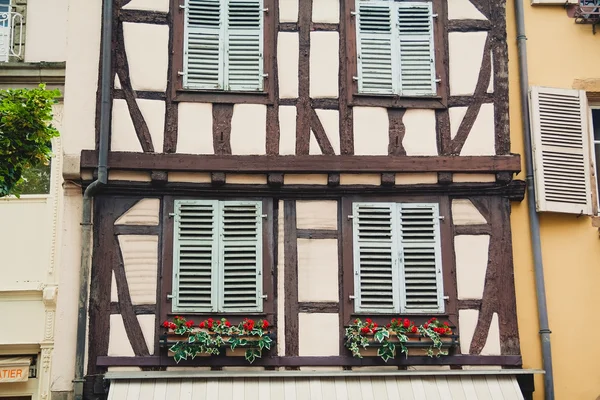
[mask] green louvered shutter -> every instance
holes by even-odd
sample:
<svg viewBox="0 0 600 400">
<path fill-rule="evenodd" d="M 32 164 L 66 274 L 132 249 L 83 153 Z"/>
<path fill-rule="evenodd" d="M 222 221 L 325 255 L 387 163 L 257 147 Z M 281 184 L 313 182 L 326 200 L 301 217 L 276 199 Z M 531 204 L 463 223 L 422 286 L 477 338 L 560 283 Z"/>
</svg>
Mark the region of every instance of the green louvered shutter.
<svg viewBox="0 0 600 400">
<path fill-rule="evenodd" d="M 226 201 L 219 204 L 220 225 L 219 242 L 220 246 L 219 263 L 219 310 L 227 312 L 262 311 L 262 203 L 254 201 Z"/>
<path fill-rule="evenodd" d="M 218 251 L 217 240 L 217 222 L 218 202 L 201 200 L 176 200 L 174 206 L 174 251 L 173 274 L 173 312 L 215 312 L 217 305 L 217 297 L 213 287 L 215 283 L 214 278 L 217 274 Z"/>
<path fill-rule="evenodd" d="M 432 4 L 428 2 L 398 2 L 397 7 L 400 65 L 400 79 L 401 83 L 400 94 L 404 96 L 412 96 L 433 95 L 437 94 L 437 88 L 435 70 L 433 25 Z"/>
<path fill-rule="evenodd" d="M 387 313 L 399 311 L 399 257 L 397 231 L 397 218 L 394 217 L 396 208 L 396 203 L 353 203 L 353 228 L 355 299 L 355 312 Z"/>
<path fill-rule="evenodd" d="M 185 13 L 184 40 L 184 64 L 183 87 L 191 89 L 223 89 L 224 85 L 223 69 L 225 48 L 224 41 L 225 24 L 222 0 L 186 0 Z"/>
<path fill-rule="evenodd" d="M 401 295 L 402 313 L 415 313 L 444 312 L 442 277 L 441 246 L 440 240 L 439 213 L 438 203 L 403 203 L 398 205 L 401 249 L 401 271 L 400 281 L 402 285 Z"/>
<path fill-rule="evenodd" d="M 262 0 L 228 0 L 227 5 L 227 26 L 225 38 L 227 50 L 225 73 L 226 90 L 243 91 L 262 90 L 263 86 L 263 5 Z"/>
<path fill-rule="evenodd" d="M 358 89 L 360 93 L 391 94 L 398 92 L 399 75 L 398 66 L 394 61 L 397 56 L 397 37 L 394 33 L 393 15 L 394 3 L 386 1 L 371 1 L 357 0 L 357 18 L 356 29 L 357 35 Z"/>
</svg>

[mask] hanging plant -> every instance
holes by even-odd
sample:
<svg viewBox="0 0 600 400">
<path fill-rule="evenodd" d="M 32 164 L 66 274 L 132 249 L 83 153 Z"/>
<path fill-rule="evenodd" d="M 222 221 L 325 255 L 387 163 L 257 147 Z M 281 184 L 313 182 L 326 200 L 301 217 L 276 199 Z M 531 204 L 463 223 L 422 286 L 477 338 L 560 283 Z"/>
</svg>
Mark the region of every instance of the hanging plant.
<svg viewBox="0 0 600 400">
<path fill-rule="evenodd" d="M 273 340 L 269 335 L 269 322 L 265 319 L 255 321 L 247 318 L 236 325 L 232 325 L 226 318 L 218 319 L 209 318 L 201 322 L 196 326 L 193 321 L 177 315 L 172 321 L 164 321 L 162 326 L 181 338 L 168 348 L 177 363 L 190 357 L 192 359 L 200 355 L 219 355 L 225 346 L 233 350 L 239 347 L 246 348 L 245 359 L 252 364 L 257 358 L 261 358 L 264 349 L 270 350 Z"/>
<path fill-rule="evenodd" d="M 384 327 L 380 327 L 368 317 L 364 322 L 356 318 L 353 323 L 346 328 L 345 335 L 345 346 L 352 352 L 353 356 L 363 358 L 361 351 L 372 345 L 378 347 L 377 355 L 387 362 L 390 358 L 394 358 L 398 352 L 409 356 L 409 346 L 421 348 L 426 347 L 426 354 L 431 357 L 437 357 L 448 354 L 446 347 L 455 343 L 451 328 L 447 322 L 441 322 L 436 318 L 432 318 L 425 324 L 417 326 L 411 320 L 404 318 L 394 318 Z"/>
</svg>

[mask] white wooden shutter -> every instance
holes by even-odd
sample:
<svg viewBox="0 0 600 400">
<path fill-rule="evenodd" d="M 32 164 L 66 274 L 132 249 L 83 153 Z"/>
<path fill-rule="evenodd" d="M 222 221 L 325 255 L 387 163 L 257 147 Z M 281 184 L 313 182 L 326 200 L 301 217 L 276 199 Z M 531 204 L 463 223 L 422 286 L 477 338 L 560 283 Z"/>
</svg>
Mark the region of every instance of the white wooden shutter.
<svg viewBox="0 0 600 400">
<path fill-rule="evenodd" d="M 223 89 L 223 66 L 224 62 L 223 55 L 225 50 L 224 41 L 224 14 L 221 0 L 186 0 L 184 36 L 184 69 L 183 84 L 185 88 L 196 89 Z"/>
<path fill-rule="evenodd" d="M 435 68 L 432 6 L 431 2 L 398 2 L 397 7 L 400 65 L 400 79 L 401 83 L 400 94 L 406 96 L 435 95 L 437 93 Z"/>
<path fill-rule="evenodd" d="M 255 201 L 226 201 L 219 204 L 219 213 L 221 217 L 219 266 L 219 311 L 262 311 L 262 203 Z"/>
<path fill-rule="evenodd" d="M 399 283 L 397 221 L 394 217 L 396 208 L 395 203 L 353 203 L 353 235 L 355 298 L 355 312 L 399 312 Z"/>
<path fill-rule="evenodd" d="M 588 128 L 587 115 L 587 104 L 585 92 L 576 90 L 531 87 L 530 110 L 535 171 L 536 205 L 538 211 L 545 211 L 591 215 L 592 211 Z"/>
<path fill-rule="evenodd" d="M 228 90 L 240 91 L 251 90 L 263 90 L 263 5 L 262 0 L 228 0 L 227 5 L 227 27 L 225 40 L 227 48 L 227 62 L 225 68 L 225 82 Z"/>
<path fill-rule="evenodd" d="M 401 295 L 401 312 L 408 313 L 444 312 L 442 276 L 441 247 L 439 221 L 439 208 L 437 203 L 403 203 L 398 205 L 398 214 L 400 227 L 401 257 L 401 272 L 400 281 L 402 286 Z"/>
<path fill-rule="evenodd" d="M 174 243 L 173 286 L 172 290 L 173 300 L 173 312 L 211 312 L 216 311 L 217 299 L 213 286 L 217 270 L 218 253 L 217 238 L 217 201 L 195 200 L 176 200 L 174 206 L 175 210 L 174 223 Z"/>
<path fill-rule="evenodd" d="M 358 81 L 359 93 L 391 94 L 398 92 L 398 66 L 394 59 L 396 58 L 398 45 L 396 42 L 397 38 L 394 33 L 392 11 L 394 3 L 385 1 L 371 1 L 357 0 L 357 7 L 358 15 L 356 27 L 357 35 Z"/>
</svg>

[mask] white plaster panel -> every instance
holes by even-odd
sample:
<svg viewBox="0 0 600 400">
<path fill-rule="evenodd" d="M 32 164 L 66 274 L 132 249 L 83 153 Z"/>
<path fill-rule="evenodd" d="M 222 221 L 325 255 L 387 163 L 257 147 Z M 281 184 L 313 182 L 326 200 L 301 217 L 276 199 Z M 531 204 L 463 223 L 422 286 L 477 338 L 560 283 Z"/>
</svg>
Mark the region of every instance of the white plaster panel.
<svg viewBox="0 0 600 400">
<path fill-rule="evenodd" d="M 151 11 L 169 12 L 169 0 L 133 0 L 122 8 L 126 9 L 145 10 Z"/>
<path fill-rule="evenodd" d="M 141 152 L 142 150 L 125 100 L 121 99 L 117 99 L 113 101 L 111 147 L 112 151 Z M 163 101 L 136 99 L 138 105 L 148 127 L 153 144 L 155 152 L 162 152 L 164 135 L 164 123 L 165 105 Z"/>
<path fill-rule="evenodd" d="M 437 173 L 397 173 L 395 177 L 395 182 L 397 185 L 420 184 L 436 184 L 438 179 Z"/>
<path fill-rule="evenodd" d="M 488 174 L 466 173 L 454 173 L 453 176 L 453 182 L 459 183 L 460 182 L 495 182 L 495 174 Z"/>
<path fill-rule="evenodd" d="M 321 155 L 323 154 L 317 141 L 313 130 L 311 128 L 310 132 L 309 143 L 309 155 Z"/>
<path fill-rule="evenodd" d="M 471 32 L 467 33 L 457 32 L 451 32 L 449 35 L 449 55 L 450 95 L 472 95 L 474 91 L 481 67 L 484 45 L 487 37 L 487 32 Z"/>
<path fill-rule="evenodd" d="M 67 52 L 68 6 L 69 0 L 27 0 L 27 12 L 24 37 L 26 38 L 25 55 L 25 62 L 38 62 L 42 61 L 51 62 L 58 62 L 67 60 Z"/>
<path fill-rule="evenodd" d="M 279 94 L 280 98 L 294 98 L 298 97 L 298 76 L 299 54 L 299 40 L 298 33 L 288 32 L 278 32 L 277 55 L 277 62 L 279 90 Z"/>
<path fill-rule="evenodd" d="M 67 35 L 69 39 L 67 43 L 67 62 L 65 84 L 65 104 L 64 127 L 62 134 L 64 154 L 80 154 L 82 149 L 95 149 L 95 123 L 96 97 L 98 77 L 98 56 L 100 52 L 101 2 L 80 2 L 70 2 L 68 12 Z M 47 24 L 43 24 L 43 29 L 47 31 Z"/>
<path fill-rule="evenodd" d="M 267 184 L 267 176 L 260 174 L 226 174 L 226 183 L 235 184 Z"/>
<path fill-rule="evenodd" d="M 335 154 L 340 154 L 340 146 L 339 123 L 339 112 L 336 110 L 329 110 L 317 109 L 316 113 L 323 127 L 327 137 L 329 141 L 333 148 Z"/>
<path fill-rule="evenodd" d="M 298 22 L 298 0 L 279 0 L 279 22 Z"/>
<path fill-rule="evenodd" d="M 474 206 L 470 200 L 466 199 L 457 199 L 452 201 L 452 219 L 454 225 L 469 225 L 486 224 L 487 222 L 485 218 L 481 214 L 478 209 Z"/>
<path fill-rule="evenodd" d="M 339 54 L 339 32 L 311 32 L 310 37 L 311 44 L 310 49 L 310 96 L 313 98 L 338 98 Z"/>
<path fill-rule="evenodd" d="M 339 315 L 336 313 L 299 313 L 299 356 L 335 356 L 339 355 Z"/>
<path fill-rule="evenodd" d="M 133 304 L 156 304 L 156 299 L 157 278 L 158 264 L 158 236 L 154 235 L 119 235 L 118 239 L 123 257 L 126 278 L 131 298 Z"/>
<path fill-rule="evenodd" d="M 168 51 L 169 27 L 165 25 L 134 23 L 123 23 L 123 32 L 125 45 L 125 49 L 127 53 L 131 83 L 134 90 L 159 91 L 165 91 L 167 83 Z"/>
<path fill-rule="evenodd" d="M 298 265 L 298 301 L 315 302 L 335 302 L 339 301 L 338 260 L 338 252 L 337 239 L 297 239 Z"/>
<path fill-rule="evenodd" d="M 139 171 L 110 170 L 108 174 L 108 180 L 132 181 L 136 181 L 151 182 L 151 176 L 149 172 Z"/>
<path fill-rule="evenodd" d="M 119 77 L 118 79 L 118 75 L 115 74 L 114 85 L 115 89 L 120 89 L 122 88 L 120 82 Z"/>
<path fill-rule="evenodd" d="M 491 68 L 490 80 L 486 91 L 488 92 L 486 93 L 492 93 L 494 90 L 494 65 L 493 52 L 490 56 L 491 62 L 490 68 Z"/>
<path fill-rule="evenodd" d="M 163 151 L 164 134 L 165 114 L 165 102 L 161 101 L 141 99 L 138 99 L 137 102 L 148 127 L 152 141 L 155 153 L 162 153 Z"/>
<path fill-rule="evenodd" d="M 285 264 L 285 245 L 284 216 L 284 201 L 280 199 L 278 210 L 278 233 L 277 237 L 278 241 L 277 245 L 278 252 L 277 265 L 284 266 Z M 285 313 L 285 268 L 277 268 L 277 311 L 279 316 L 283 316 Z M 277 353 L 283 357 L 285 354 L 285 325 L 281 323 L 277 325 L 277 337 L 280 338 L 276 341 L 277 349 Z"/>
<path fill-rule="evenodd" d="M 354 151 L 355 155 L 388 155 L 389 133 L 389 121 L 386 109 L 377 107 L 353 107 L 353 114 L 354 142 Z"/>
<path fill-rule="evenodd" d="M 200 103 L 180 103 L 178 107 L 178 124 L 177 153 L 192 154 L 214 154 L 212 131 L 212 104 Z"/>
<path fill-rule="evenodd" d="M 155 325 L 155 315 L 138 315 L 137 318 L 139 323 L 150 355 L 154 354 Z"/>
<path fill-rule="evenodd" d="M 113 271 L 111 274 L 111 302 L 118 302 L 118 293 L 116 283 L 116 279 Z"/>
<path fill-rule="evenodd" d="M 210 173 L 198 173 L 176 172 L 169 172 L 168 177 L 168 182 L 181 182 L 204 183 L 211 183 L 211 177 Z"/>
<path fill-rule="evenodd" d="M 465 19 L 486 20 L 486 17 L 475 7 L 471 1 L 467 0 L 448 0 L 448 17 L 450 20 L 455 19 Z"/>
<path fill-rule="evenodd" d="M 328 177 L 327 174 L 284 174 L 284 185 L 327 185 L 328 181 Z"/>
<path fill-rule="evenodd" d="M 500 355 L 501 353 L 500 337 L 499 328 L 499 321 L 497 313 L 493 313 L 491 323 L 488 331 L 488 335 L 484 346 L 481 351 L 480 355 Z"/>
<path fill-rule="evenodd" d="M 108 351 L 108 356 L 134 356 L 134 353 L 127 335 L 125 329 L 123 320 L 121 314 L 110 314 L 109 340 Z"/>
<path fill-rule="evenodd" d="M 266 106 L 253 104 L 235 104 L 231 124 L 231 149 L 233 155 L 262 155 L 266 154 Z"/>
<path fill-rule="evenodd" d="M 322 229 L 337 230 L 337 215 L 338 211 L 337 206 L 337 201 L 333 200 L 316 201 L 306 200 L 300 200 L 296 202 L 296 211 L 297 229 Z"/>
<path fill-rule="evenodd" d="M 429 156 L 438 154 L 437 147 L 435 112 L 434 110 L 416 109 L 409 109 L 404 113 L 403 121 L 405 128 L 405 135 L 402 143 L 408 156 Z"/>
<path fill-rule="evenodd" d="M 458 129 L 467 111 L 468 107 L 450 107 L 448 110 L 449 114 L 450 128 L 451 135 L 451 139 L 454 139 L 458 131 Z"/>
<path fill-rule="evenodd" d="M 159 219 L 160 199 L 152 199 L 143 199 L 139 201 L 115 221 L 115 225 L 158 225 Z"/>
<path fill-rule="evenodd" d="M 488 250 L 490 238 L 489 235 L 456 235 L 454 241 L 456 260 L 457 284 L 458 299 L 482 299 L 484 287 L 486 271 L 488 262 Z"/>
<path fill-rule="evenodd" d="M 312 21 L 318 23 L 339 23 L 339 6 L 340 0 L 313 0 L 312 17 Z"/>
<path fill-rule="evenodd" d="M 479 112 L 471 130 L 464 144 L 460 154 L 461 156 L 474 155 L 495 155 L 495 137 L 494 104 L 482 104 Z"/>
<path fill-rule="evenodd" d="M 469 350 L 472 339 L 474 334 L 478 319 L 479 311 L 477 310 L 459 310 L 459 322 L 460 332 L 459 339 L 461 351 L 462 354 L 469 354 Z"/>
<path fill-rule="evenodd" d="M 381 185 L 381 174 L 340 174 L 340 185 Z"/>
<path fill-rule="evenodd" d="M 280 106 L 279 109 L 280 134 L 279 155 L 295 155 L 296 131 L 296 106 Z"/>
</svg>

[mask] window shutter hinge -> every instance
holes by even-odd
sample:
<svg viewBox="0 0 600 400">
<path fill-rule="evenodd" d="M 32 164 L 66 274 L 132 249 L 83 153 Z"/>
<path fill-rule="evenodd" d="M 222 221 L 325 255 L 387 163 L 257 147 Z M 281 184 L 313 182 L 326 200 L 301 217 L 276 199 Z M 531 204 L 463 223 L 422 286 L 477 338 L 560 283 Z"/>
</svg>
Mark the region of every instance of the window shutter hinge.
<svg viewBox="0 0 600 400">
<path fill-rule="evenodd" d="M 177 214 L 173 213 L 169 213 L 168 215 L 169 217 L 173 217 Z"/>
<path fill-rule="evenodd" d="M 353 215 L 348 215 L 348 220 L 351 220 L 355 217 Z"/>
<path fill-rule="evenodd" d="M 266 294 L 264 294 L 259 297 L 265 300 L 269 299 L 268 298 L 268 295 Z"/>
<path fill-rule="evenodd" d="M 268 13 L 269 9 L 268 8 L 264 8 L 261 10 L 265 13 Z"/>
<path fill-rule="evenodd" d="M 268 218 L 268 214 L 261 214 L 261 218 L 265 219 Z"/>
<path fill-rule="evenodd" d="M 179 71 L 177 72 L 178 76 L 185 76 L 186 74 L 186 73 L 182 71 Z"/>
<path fill-rule="evenodd" d="M 167 296 L 166 296 L 168 300 L 173 299 L 175 296 L 171 294 L 167 294 Z"/>
<path fill-rule="evenodd" d="M 185 9 L 188 7 L 184 5 L 179 5 L 179 8 L 181 9 Z"/>
<path fill-rule="evenodd" d="M 439 216 L 438 219 L 441 220 L 445 220 L 445 216 Z"/>
<path fill-rule="evenodd" d="M 448 299 L 449 301 L 449 296 L 443 296 L 442 299 L 447 301 Z"/>
<path fill-rule="evenodd" d="M 432 14 L 431 17 L 433 18 L 437 18 L 438 16 L 438 14 Z"/>
<path fill-rule="evenodd" d="M 441 82 L 441 78 L 436 78 L 434 81 L 434 82 L 439 83 Z"/>
<path fill-rule="evenodd" d="M 353 295 L 349 295 L 349 300 L 353 301 L 355 298 L 355 296 Z"/>
<path fill-rule="evenodd" d="M 268 78 L 269 74 L 267 73 L 263 74 L 262 75 L 263 78 Z"/>
<path fill-rule="evenodd" d="M 359 14 L 355 11 L 351 11 L 350 14 L 351 16 L 355 16 Z"/>
<path fill-rule="evenodd" d="M 359 79 L 359 77 L 358 76 L 354 76 L 352 77 L 353 81 L 358 81 Z"/>
</svg>

